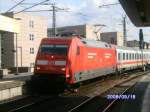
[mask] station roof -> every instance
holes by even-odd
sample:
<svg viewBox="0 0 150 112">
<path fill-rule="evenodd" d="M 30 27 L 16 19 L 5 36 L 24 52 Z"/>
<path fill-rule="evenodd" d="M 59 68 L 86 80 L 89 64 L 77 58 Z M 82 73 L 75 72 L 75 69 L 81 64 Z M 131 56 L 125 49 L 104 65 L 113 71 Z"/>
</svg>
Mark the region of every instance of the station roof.
<svg viewBox="0 0 150 112">
<path fill-rule="evenodd" d="M 19 33 L 20 31 L 20 25 L 19 21 L 12 18 L 7 17 L 2 15 L 0 15 L 0 31 L 3 32 L 10 32 Z"/>
<path fill-rule="evenodd" d="M 131 20 L 135 26 L 140 27 L 150 26 L 150 0 L 119 0 L 126 13 Z"/>
</svg>

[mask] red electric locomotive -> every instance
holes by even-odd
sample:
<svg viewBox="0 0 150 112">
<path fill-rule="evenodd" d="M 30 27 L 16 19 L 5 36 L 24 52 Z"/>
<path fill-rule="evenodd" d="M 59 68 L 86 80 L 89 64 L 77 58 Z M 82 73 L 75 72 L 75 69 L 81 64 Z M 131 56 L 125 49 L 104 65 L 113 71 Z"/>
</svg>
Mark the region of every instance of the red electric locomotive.
<svg viewBox="0 0 150 112">
<path fill-rule="evenodd" d="M 49 87 L 52 86 L 55 90 L 57 85 L 58 86 L 73 87 L 83 81 L 96 78 L 97 77 L 115 72 L 116 70 L 116 52 L 114 47 L 113 47 L 109 44 L 103 42 L 81 39 L 77 36 L 72 36 L 74 37 L 64 38 L 44 38 L 41 42 L 38 53 L 36 59 L 34 73 L 33 80 L 40 81 L 40 83 L 37 83 L 42 85 L 45 84 L 42 88 L 46 86 L 49 88 L 46 89 L 52 89 L 50 88 Z"/>
</svg>

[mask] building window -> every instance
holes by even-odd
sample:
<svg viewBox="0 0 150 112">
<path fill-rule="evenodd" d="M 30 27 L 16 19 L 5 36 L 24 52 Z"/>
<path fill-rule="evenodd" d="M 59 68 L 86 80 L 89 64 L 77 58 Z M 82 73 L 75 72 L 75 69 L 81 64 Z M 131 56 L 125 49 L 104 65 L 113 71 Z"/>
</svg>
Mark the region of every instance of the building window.
<svg viewBox="0 0 150 112">
<path fill-rule="evenodd" d="M 29 34 L 30 40 L 32 40 L 33 42 L 34 38 L 34 34 Z"/>
<path fill-rule="evenodd" d="M 30 54 L 34 54 L 34 48 L 30 48 Z"/>
<path fill-rule="evenodd" d="M 34 28 L 34 21 L 32 20 L 29 21 L 29 26 L 30 28 Z"/>
<path fill-rule="evenodd" d="M 2 62 L 1 66 L 4 67 L 5 66 Z"/>
</svg>

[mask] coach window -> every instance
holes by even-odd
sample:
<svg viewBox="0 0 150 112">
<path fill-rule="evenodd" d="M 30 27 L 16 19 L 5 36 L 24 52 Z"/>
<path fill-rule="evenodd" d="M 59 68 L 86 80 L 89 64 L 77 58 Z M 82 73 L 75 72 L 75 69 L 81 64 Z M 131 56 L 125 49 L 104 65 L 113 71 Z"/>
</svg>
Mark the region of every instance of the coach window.
<svg viewBox="0 0 150 112">
<path fill-rule="evenodd" d="M 125 60 L 125 53 L 123 53 L 123 60 Z"/>
<path fill-rule="evenodd" d="M 126 59 L 128 60 L 128 52 L 126 55 Z"/>
<path fill-rule="evenodd" d="M 132 60 L 134 60 L 134 52 L 132 55 Z"/>
<path fill-rule="evenodd" d="M 122 60 L 120 58 L 120 53 L 118 53 L 118 60 Z"/>
</svg>

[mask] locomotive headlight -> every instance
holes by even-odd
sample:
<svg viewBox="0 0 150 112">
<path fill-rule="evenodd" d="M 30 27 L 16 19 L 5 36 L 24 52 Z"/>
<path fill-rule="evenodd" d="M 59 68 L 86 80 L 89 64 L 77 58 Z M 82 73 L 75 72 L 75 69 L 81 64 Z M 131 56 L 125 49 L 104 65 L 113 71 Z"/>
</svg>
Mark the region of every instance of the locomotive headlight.
<svg viewBox="0 0 150 112">
<path fill-rule="evenodd" d="M 61 68 L 62 71 L 65 71 L 67 69 L 65 68 Z"/>
<path fill-rule="evenodd" d="M 71 76 L 68 74 L 67 73 L 66 78 L 69 78 Z"/>
<path fill-rule="evenodd" d="M 40 70 L 40 67 L 36 67 L 37 70 Z"/>
</svg>

